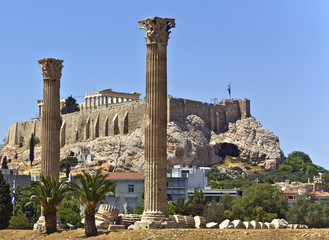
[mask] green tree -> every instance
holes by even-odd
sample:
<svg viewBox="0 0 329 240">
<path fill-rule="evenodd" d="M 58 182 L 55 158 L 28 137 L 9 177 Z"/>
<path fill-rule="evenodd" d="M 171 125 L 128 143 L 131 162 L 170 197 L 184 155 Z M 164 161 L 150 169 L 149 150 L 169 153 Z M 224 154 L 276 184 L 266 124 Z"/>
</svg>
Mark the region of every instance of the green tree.
<svg viewBox="0 0 329 240">
<path fill-rule="evenodd" d="M 224 208 L 222 204 L 218 203 L 214 200 L 212 200 L 210 204 L 208 206 L 203 216 L 206 218 L 207 222 L 215 222 L 220 223 L 226 219 L 224 215 Z"/>
<path fill-rule="evenodd" d="M 65 180 L 58 182 L 58 180 L 52 176 L 46 176 L 48 177 L 41 176 L 41 180 L 38 182 L 34 182 L 31 184 L 31 188 L 27 195 L 29 198 L 28 205 L 33 203 L 39 205 L 43 208 L 43 211 L 45 218 L 46 233 L 49 234 L 56 232 L 56 217 L 57 209 L 65 200 L 69 200 L 72 196 L 71 191 L 69 185 Z"/>
<path fill-rule="evenodd" d="M 329 205 L 328 201 L 324 202 L 318 202 L 312 203 L 308 206 L 307 210 L 307 214 L 305 218 L 306 224 L 311 228 L 328 228 L 329 226 L 329 217 L 328 219 L 329 211 Z"/>
<path fill-rule="evenodd" d="M 82 228 L 83 226 L 83 224 L 81 222 L 82 218 L 80 214 L 80 208 L 79 204 L 75 203 L 76 202 L 70 203 L 72 202 L 65 202 L 67 203 L 63 203 L 60 207 L 59 210 L 61 222 L 63 223 L 65 228 L 69 228 L 67 224 L 68 223 L 74 225 L 74 228 Z"/>
<path fill-rule="evenodd" d="M 77 165 L 78 163 L 78 159 L 75 157 L 70 156 L 68 157 L 67 157 L 61 160 L 60 163 L 60 171 L 62 171 L 66 169 L 68 169 L 66 168 L 70 165 L 72 167 Z"/>
<path fill-rule="evenodd" d="M 306 199 L 299 199 L 294 206 L 294 207 L 289 209 L 286 214 L 286 218 L 289 223 L 300 224 L 306 224 L 306 220 L 305 220 L 307 213 L 307 209 L 310 204 L 310 201 Z"/>
<path fill-rule="evenodd" d="M 9 229 L 32 229 L 32 225 L 29 221 L 25 214 L 23 213 L 21 213 L 17 215 L 11 217 L 9 224 Z"/>
<path fill-rule="evenodd" d="M 328 228 L 329 226 L 329 217 L 328 219 L 329 211 L 329 201 L 325 201 L 315 202 L 311 200 L 307 199 L 299 199 L 293 208 L 289 209 L 286 215 L 286 219 L 287 219 L 289 223 L 298 224 L 306 224 L 308 227 L 313 228 Z"/>
<path fill-rule="evenodd" d="M 192 196 L 190 198 L 191 200 L 192 210 L 191 214 L 194 216 L 202 216 L 205 211 L 207 207 L 206 198 L 205 194 L 203 193 L 201 189 L 194 188 L 194 192 Z"/>
<path fill-rule="evenodd" d="M 80 111 L 78 103 L 77 103 L 75 98 L 72 97 L 72 95 L 68 97 L 65 101 L 65 105 L 61 110 L 61 114 L 66 114 L 75 112 Z"/>
<path fill-rule="evenodd" d="M 183 197 L 181 197 L 177 199 L 170 202 L 170 203 L 175 214 L 186 215 L 191 215 L 192 211 L 193 211 L 193 207 L 192 203 L 191 198 L 186 199 Z"/>
<path fill-rule="evenodd" d="M 88 173 L 84 172 L 83 174 L 78 174 L 75 178 L 79 180 L 81 184 L 81 187 L 75 184 L 73 185 L 75 193 L 76 199 L 84 208 L 85 222 L 85 235 L 88 237 L 97 235 L 97 229 L 95 223 L 95 218 L 96 208 L 105 197 L 108 193 L 115 195 L 115 188 L 116 184 L 114 182 L 106 180 L 107 175 L 103 175 L 99 172 L 92 176 Z"/>
<path fill-rule="evenodd" d="M 32 225 L 33 224 L 39 219 L 41 212 L 40 207 L 41 206 L 34 203 L 33 203 L 26 205 L 26 204 L 29 200 L 29 195 L 28 195 L 31 189 L 31 185 L 26 185 L 22 187 L 19 185 L 16 186 L 16 191 L 15 198 L 16 198 L 14 206 L 14 210 L 13 212 L 14 216 L 22 214 L 25 214 L 28 218 Z"/>
<path fill-rule="evenodd" d="M 226 174 L 221 173 L 216 166 L 215 164 L 214 166 L 212 166 L 210 171 L 211 172 L 207 173 L 208 180 L 209 182 L 212 181 L 221 181 L 227 179 L 229 179 Z"/>
<path fill-rule="evenodd" d="M 292 160 L 299 160 L 304 163 L 312 163 L 311 159 L 308 154 L 305 153 L 301 151 L 293 151 L 293 152 L 289 154 L 286 160 L 286 163 L 288 160 L 288 162 Z"/>
<path fill-rule="evenodd" d="M 281 164 L 279 168 L 280 173 L 281 172 L 285 172 L 292 173 L 293 171 L 293 167 L 291 165 L 285 164 Z"/>
<path fill-rule="evenodd" d="M 2 167 L 0 168 L 4 169 L 8 169 L 7 161 L 7 157 L 5 156 L 3 159 L 2 163 Z"/>
<path fill-rule="evenodd" d="M 234 218 L 248 221 L 252 220 L 265 222 L 273 220 L 275 218 L 284 218 L 287 210 L 287 200 L 280 193 L 276 187 L 270 184 L 266 183 L 264 184 L 255 184 L 245 190 L 242 197 L 236 197 L 230 213 L 232 218 Z"/>
<path fill-rule="evenodd" d="M 33 163 L 34 157 L 34 135 L 32 132 L 30 142 L 29 157 L 31 164 L 31 168 Z"/>
<path fill-rule="evenodd" d="M 8 227 L 9 223 L 12 213 L 13 209 L 12 202 L 12 198 L 10 192 L 10 187 L 8 183 L 6 183 L 5 178 L 4 180 L 1 170 L 0 172 L 0 229 L 5 229 Z"/>
</svg>

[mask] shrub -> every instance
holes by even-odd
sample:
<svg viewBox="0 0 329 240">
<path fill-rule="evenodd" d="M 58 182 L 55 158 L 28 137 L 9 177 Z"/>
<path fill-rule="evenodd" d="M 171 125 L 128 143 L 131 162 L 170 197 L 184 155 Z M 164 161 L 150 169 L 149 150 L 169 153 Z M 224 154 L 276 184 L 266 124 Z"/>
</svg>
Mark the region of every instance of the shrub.
<svg viewBox="0 0 329 240">
<path fill-rule="evenodd" d="M 19 138 L 19 144 L 18 142 L 19 147 L 23 147 L 24 143 L 24 138 L 25 137 L 21 136 Z"/>
<path fill-rule="evenodd" d="M 29 221 L 25 214 L 23 213 L 17 215 L 16 216 L 12 216 L 9 223 L 9 229 L 32 229 L 32 225 Z"/>
<path fill-rule="evenodd" d="M 64 226 L 67 230 L 69 228 L 67 224 L 68 223 L 74 225 L 74 228 L 82 228 L 83 226 L 83 224 L 81 222 L 82 218 L 80 214 L 80 208 L 78 204 L 76 203 L 65 203 L 60 206 L 59 211 L 61 220 L 64 225 Z"/>
</svg>

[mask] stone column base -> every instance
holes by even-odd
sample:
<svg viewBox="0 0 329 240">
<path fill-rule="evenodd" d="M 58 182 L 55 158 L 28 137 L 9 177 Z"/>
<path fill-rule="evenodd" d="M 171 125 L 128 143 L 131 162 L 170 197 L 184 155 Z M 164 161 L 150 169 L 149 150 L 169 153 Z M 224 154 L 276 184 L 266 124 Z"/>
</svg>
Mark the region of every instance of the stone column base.
<svg viewBox="0 0 329 240">
<path fill-rule="evenodd" d="M 41 231 L 45 230 L 45 218 L 44 216 L 40 216 L 38 220 L 34 225 L 33 230 L 39 230 Z M 61 229 L 60 230 L 64 229 L 64 226 L 60 220 L 57 220 L 57 229 Z"/>
<path fill-rule="evenodd" d="M 145 229 L 155 229 L 172 228 L 177 228 L 177 223 L 168 219 L 169 220 L 159 221 L 138 221 L 134 223 L 133 228 L 134 230 Z"/>
</svg>

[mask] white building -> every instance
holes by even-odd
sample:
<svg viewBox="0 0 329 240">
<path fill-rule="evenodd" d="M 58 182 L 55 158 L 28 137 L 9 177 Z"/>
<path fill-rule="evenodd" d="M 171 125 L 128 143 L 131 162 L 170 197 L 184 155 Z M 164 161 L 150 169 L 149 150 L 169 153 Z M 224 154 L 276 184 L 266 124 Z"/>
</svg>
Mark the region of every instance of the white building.
<svg viewBox="0 0 329 240">
<path fill-rule="evenodd" d="M 111 195 L 106 196 L 105 203 L 113 206 L 119 209 L 120 213 L 127 213 L 128 208 L 130 207 L 133 209 L 135 208 L 143 202 L 142 196 L 144 189 L 144 172 L 109 172 L 106 179 L 116 182 L 115 196 Z"/>
</svg>

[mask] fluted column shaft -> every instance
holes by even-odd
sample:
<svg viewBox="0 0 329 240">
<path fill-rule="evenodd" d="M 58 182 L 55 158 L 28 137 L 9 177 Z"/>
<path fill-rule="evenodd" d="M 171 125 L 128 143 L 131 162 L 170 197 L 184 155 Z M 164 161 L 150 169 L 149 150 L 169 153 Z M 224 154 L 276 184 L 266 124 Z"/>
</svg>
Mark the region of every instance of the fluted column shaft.
<svg viewBox="0 0 329 240">
<path fill-rule="evenodd" d="M 174 26 L 174 19 L 160 18 L 154 17 L 139 21 L 140 27 L 146 30 L 147 59 L 146 66 L 146 82 L 145 129 L 144 152 L 145 184 L 144 208 L 143 221 L 163 220 L 168 217 L 167 208 L 167 118 L 167 43 L 169 36 L 169 29 Z"/>
<path fill-rule="evenodd" d="M 61 70 L 63 66 L 62 64 L 62 60 L 47 58 L 38 61 L 43 71 L 43 77 L 44 81 L 43 90 L 42 123 L 42 141 L 41 164 L 41 175 L 46 176 L 50 176 L 59 177 L 60 150 L 60 93 L 59 95 L 60 86 Z"/>
</svg>

